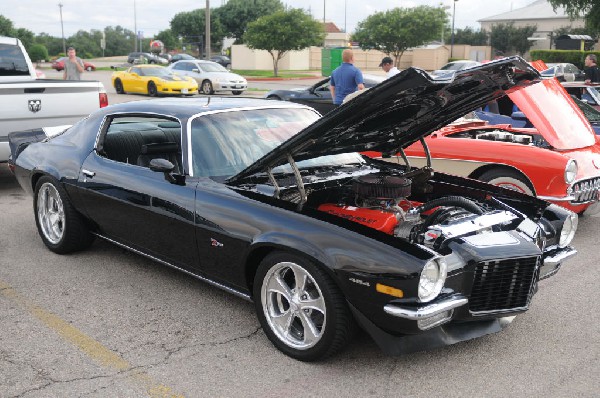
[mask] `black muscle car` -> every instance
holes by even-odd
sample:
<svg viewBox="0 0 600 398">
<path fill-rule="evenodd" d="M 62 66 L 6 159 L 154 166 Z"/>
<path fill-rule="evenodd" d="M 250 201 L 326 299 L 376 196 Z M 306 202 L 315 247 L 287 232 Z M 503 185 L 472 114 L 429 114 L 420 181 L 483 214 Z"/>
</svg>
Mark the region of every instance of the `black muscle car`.
<svg viewBox="0 0 600 398">
<path fill-rule="evenodd" d="M 396 164 L 365 158 L 356 152 L 367 150 L 395 153 L 449 122 L 509 91 L 534 83 L 540 75 L 517 56 L 458 73 L 452 81 L 435 82 L 425 72 L 411 68 L 377 86 L 322 118 L 311 108 L 291 103 L 237 98 L 166 99 L 118 104 L 99 110 L 66 131 L 46 138 L 38 132 L 11 133 L 11 166 L 21 186 L 33 196 L 35 219 L 42 240 L 49 249 L 60 254 L 87 248 L 97 236 L 255 302 L 258 319 L 270 341 L 285 354 L 303 361 L 318 360 L 334 353 L 348 343 L 356 322 L 369 333 L 388 355 L 447 345 L 499 331 L 516 315 L 527 310 L 540 280 L 555 274 L 563 261 L 576 253 L 569 245 L 577 228 L 577 215 L 543 200 L 483 183 L 411 166 L 405 157 Z"/>
<path fill-rule="evenodd" d="M 279 100 L 288 101 L 310 106 L 318 111 L 322 114 L 326 114 L 337 107 L 334 105 L 329 87 L 330 78 L 328 77 L 307 88 L 287 89 L 272 90 L 265 94 L 265 98 L 272 100 Z M 368 75 L 363 75 L 365 88 L 370 88 L 375 86 L 385 80 L 385 76 Z"/>
</svg>

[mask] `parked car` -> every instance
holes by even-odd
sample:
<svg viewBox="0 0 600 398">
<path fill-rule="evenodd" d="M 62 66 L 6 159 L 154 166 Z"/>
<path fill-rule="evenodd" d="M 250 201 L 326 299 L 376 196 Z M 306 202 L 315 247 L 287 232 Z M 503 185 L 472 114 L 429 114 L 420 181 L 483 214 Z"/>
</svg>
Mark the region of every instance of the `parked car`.
<svg viewBox="0 0 600 398">
<path fill-rule="evenodd" d="M 181 53 L 173 55 L 169 61 L 171 63 L 182 60 L 196 60 L 196 58 L 188 54 L 184 53 Z"/>
<path fill-rule="evenodd" d="M 543 78 L 549 78 L 556 77 L 560 81 L 564 82 L 581 81 L 585 80 L 585 74 L 578 67 L 573 64 L 569 63 L 547 63 L 546 65 L 548 69 L 541 71 L 540 73 Z"/>
<path fill-rule="evenodd" d="M 577 253 L 570 245 L 577 228 L 577 214 L 520 193 L 473 180 L 365 158 L 354 151 L 403 148 L 491 98 L 530 83 L 540 75 L 523 60 L 516 57 L 458 74 L 453 82 L 435 83 L 425 72 L 407 69 L 324 117 L 305 105 L 246 98 L 207 98 L 137 101 L 109 106 L 55 137 L 13 147 L 15 177 L 27 193 L 33 195 L 35 220 L 41 239 L 51 252 L 63 254 L 87 248 L 97 236 L 255 302 L 256 313 L 266 336 L 285 354 L 307 362 L 331 355 L 347 344 L 356 321 L 390 354 L 429 349 L 497 332 L 528 308 L 541 280 L 557 273 L 562 262 Z M 14 132 L 11 144 L 28 135 Z"/>
<path fill-rule="evenodd" d="M 325 114 L 336 108 L 332 101 L 331 93 L 329 87 L 330 78 L 328 77 L 307 88 L 303 87 L 285 90 L 283 89 L 269 91 L 265 96 L 266 99 L 288 101 L 311 106 L 322 114 Z M 382 82 L 386 78 L 383 76 L 363 74 L 365 88 L 370 88 Z"/>
<path fill-rule="evenodd" d="M 573 82 L 563 82 L 562 84 L 565 89 L 568 93 L 600 111 L 600 85 L 596 84 L 587 84 L 582 81 L 575 81 Z"/>
<path fill-rule="evenodd" d="M 138 63 L 142 63 L 166 65 L 170 62 L 166 59 L 148 52 L 133 52 L 128 55 L 127 62 L 131 64 Z"/>
<path fill-rule="evenodd" d="M 200 92 L 207 95 L 213 94 L 216 92 L 230 91 L 235 95 L 241 95 L 247 88 L 247 82 L 245 78 L 229 71 L 217 63 L 211 61 L 201 60 L 182 60 L 174 63 L 169 66 L 170 70 L 184 76 L 193 77 L 198 83 Z"/>
<path fill-rule="evenodd" d="M 224 55 L 215 55 L 210 58 L 210 62 L 211 61 L 218 63 L 227 69 L 231 69 L 231 59 L 228 57 Z"/>
<path fill-rule="evenodd" d="M 198 93 L 198 85 L 196 81 L 189 77 L 182 76 L 175 74 L 166 68 L 158 65 L 136 65 L 124 71 L 114 71 L 111 77 L 112 84 L 118 94 L 131 93 L 137 93 L 146 94 L 150 96 L 165 95 L 192 95 Z"/>
<path fill-rule="evenodd" d="M 52 62 L 51 67 L 56 70 L 61 72 L 64 68 L 64 63 L 67 58 L 68 60 L 68 57 L 61 57 Z M 88 61 L 83 61 L 84 65 L 84 69 L 89 72 L 94 71 L 96 70 L 96 66 L 92 63 Z"/>
<path fill-rule="evenodd" d="M 477 66 L 481 65 L 481 62 L 469 60 L 457 60 L 449 62 L 443 66 L 438 70 L 434 70 L 430 75 L 437 77 L 447 76 L 457 71 L 468 69 Z"/>
<path fill-rule="evenodd" d="M 598 193 L 600 188 L 600 148 L 593 130 L 578 108 L 556 79 L 550 79 L 510 94 L 510 100 L 519 106 L 523 113 L 536 129 L 516 128 L 509 125 L 490 125 L 483 121 L 469 121 L 445 127 L 432 134 L 425 140 L 431 154 L 434 169 L 472 178 L 532 195 L 555 203 L 578 213 L 595 214 L 600 210 Z M 423 146 L 415 144 L 405 149 L 405 154 L 412 164 L 421 165 L 426 158 Z M 398 161 L 394 158 L 386 158 L 390 161 Z M 380 156 L 376 153 L 370 156 Z"/>
</svg>

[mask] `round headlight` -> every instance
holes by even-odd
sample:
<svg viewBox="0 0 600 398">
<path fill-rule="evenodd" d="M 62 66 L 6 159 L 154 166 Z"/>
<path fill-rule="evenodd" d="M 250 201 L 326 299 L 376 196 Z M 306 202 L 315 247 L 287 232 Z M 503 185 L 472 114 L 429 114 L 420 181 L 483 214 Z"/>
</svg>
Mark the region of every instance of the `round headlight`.
<svg viewBox="0 0 600 398">
<path fill-rule="evenodd" d="M 559 247 L 563 248 L 564 247 L 570 244 L 573 239 L 577 229 L 578 225 L 578 218 L 577 213 L 571 212 L 565 221 L 562 228 L 560 237 L 559 242 Z"/>
<path fill-rule="evenodd" d="M 441 291 L 445 282 L 447 271 L 447 267 L 446 263 L 443 259 L 440 258 L 431 260 L 426 264 L 421 273 L 418 290 L 418 294 L 420 302 L 428 302 L 434 299 Z"/>
<path fill-rule="evenodd" d="M 577 175 L 578 169 L 577 163 L 576 161 L 571 159 L 567 163 L 564 174 L 564 179 L 567 184 L 571 184 L 575 179 Z"/>
</svg>

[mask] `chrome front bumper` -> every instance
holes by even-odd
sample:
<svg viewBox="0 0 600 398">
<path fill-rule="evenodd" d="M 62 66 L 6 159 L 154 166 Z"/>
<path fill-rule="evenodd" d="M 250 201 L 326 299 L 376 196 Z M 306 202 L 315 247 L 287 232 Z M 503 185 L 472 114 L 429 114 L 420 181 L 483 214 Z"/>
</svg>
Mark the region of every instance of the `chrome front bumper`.
<svg viewBox="0 0 600 398">
<path fill-rule="evenodd" d="M 568 246 L 550 255 L 544 257 L 544 261 L 542 266 L 540 267 L 539 280 L 545 279 L 555 274 L 559 270 L 562 263 L 563 262 L 569 259 L 577 254 L 577 251 L 573 247 Z"/>
<path fill-rule="evenodd" d="M 454 295 L 438 302 L 426 305 L 426 306 L 418 308 L 410 307 L 404 307 L 394 304 L 389 304 L 385 305 L 384 310 L 387 313 L 393 316 L 411 320 L 421 320 L 433 317 L 467 304 L 469 299 L 461 295 Z"/>
</svg>

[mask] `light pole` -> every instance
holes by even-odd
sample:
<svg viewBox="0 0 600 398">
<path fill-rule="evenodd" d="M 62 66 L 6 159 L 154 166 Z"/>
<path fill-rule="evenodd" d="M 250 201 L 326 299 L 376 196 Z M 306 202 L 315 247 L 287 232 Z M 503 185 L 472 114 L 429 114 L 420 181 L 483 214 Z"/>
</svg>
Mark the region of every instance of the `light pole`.
<svg viewBox="0 0 600 398">
<path fill-rule="evenodd" d="M 134 0 L 134 38 L 135 36 L 134 43 L 134 52 L 137 52 L 138 38 L 137 26 L 136 7 L 136 1 Z"/>
<path fill-rule="evenodd" d="M 64 33 L 63 21 L 62 10 L 63 4 L 61 3 L 58 4 L 60 11 L 61 29 L 62 36 L 63 50 L 63 51 L 66 56 L 66 45 Z"/>
<path fill-rule="evenodd" d="M 452 23 L 451 42 L 451 51 L 450 58 L 453 58 L 453 54 L 454 38 L 455 34 L 454 30 L 455 20 L 455 16 L 456 2 L 459 0 L 454 0 L 453 5 L 453 12 Z"/>
<path fill-rule="evenodd" d="M 325 21 L 326 9 L 326 0 L 323 0 L 323 5 L 324 3 L 323 10 L 324 10 L 323 13 L 323 25 L 325 29 L 325 25 L 326 19 Z"/>
<path fill-rule="evenodd" d="M 205 24 L 205 33 L 206 59 L 210 59 L 211 55 L 211 42 L 210 13 L 210 7 L 209 0 L 206 0 Z"/>
</svg>

